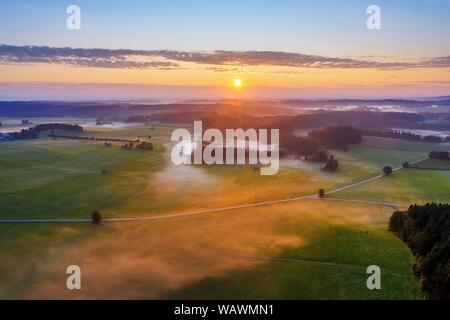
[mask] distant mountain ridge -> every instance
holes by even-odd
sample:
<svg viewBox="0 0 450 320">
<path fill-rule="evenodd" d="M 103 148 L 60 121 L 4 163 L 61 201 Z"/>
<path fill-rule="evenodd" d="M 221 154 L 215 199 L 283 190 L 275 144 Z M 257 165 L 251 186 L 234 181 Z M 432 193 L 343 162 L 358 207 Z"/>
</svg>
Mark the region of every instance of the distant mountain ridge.
<svg viewBox="0 0 450 320">
<path fill-rule="evenodd" d="M 246 111 L 244 112 L 257 115 L 268 114 L 292 114 L 300 112 L 302 108 L 313 106 L 319 108 L 352 105 L 366 106 L 368 105 L 372 106 L 395 105 L 401 107 L 425 107 L 430 105 L 431 101 L 423 100 L 402 100 L 396 99 L 374 100 L 346 99 L 324 100 L 311 100 L 285 99 L 287 100 L 265 101 L 240 100 L 242 101 L 226 100 L 195 102 L 146 104 L 127 102 L 110 102 L 106 103 L 102 102 L 68 102 L 34 101 L 0 101 L 0 116 L 5 117 L 110 117 L 127 117 L 135 115 L 150 115 L 158 112 L 188 110 L 202 112 L 210 111 L 223 112 Z M 450 106 L 450 98 L 439 100 L 439 105 Z"/>
</svg>

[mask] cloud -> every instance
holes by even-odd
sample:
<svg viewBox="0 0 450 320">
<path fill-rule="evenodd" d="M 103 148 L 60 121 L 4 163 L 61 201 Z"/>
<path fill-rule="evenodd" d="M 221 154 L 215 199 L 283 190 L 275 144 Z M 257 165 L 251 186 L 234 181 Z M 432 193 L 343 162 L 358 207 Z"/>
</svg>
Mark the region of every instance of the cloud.
<svg viewBox="0 0 450 320">
<path fill-rule="evenodd" d="M 0 45 L 0 64 L 38 63 L 61 64 L 76 66 L 106 68 L 134 68 L 141 69 L 145 68 L 168 69 L 175 69 L 180 67 L 177 63 L 161 59 L 157 60 L 158 55 L 154 55 L 144 51 L 128 50 L 92 49 L 59 48 L 39 46 L 18 46 Z M 143 60 L 139 58 L 143 57 L 151 58 Z"/>
<path fill-rule="evenodd" d="M 358 68 L 394 69 L 423 68 L 445 68 L 450 67 L 450 56 L 423 59 L 414 62 L 408 61 L 397 61 L 391 62 L 349 58 L 341 58 L 276 51 L 225 51 L 221 50 L 208 52 L 161 50 L 104 49 L 61 48 L 41 46 L 20 46 L 0 45 L 0 64 L 39 63 L 48 63 L 87 67 L 110 68 L 124 68 L 143 69 L 148 68 L 169 70 L 183 68 L 179 63 L 190 63 L 216 66 L 215 71 L 220 71 L 222 67 L 242 67 L 267 66 L 326 69 L 333 68 L 347 69 Z"/>
</svg>

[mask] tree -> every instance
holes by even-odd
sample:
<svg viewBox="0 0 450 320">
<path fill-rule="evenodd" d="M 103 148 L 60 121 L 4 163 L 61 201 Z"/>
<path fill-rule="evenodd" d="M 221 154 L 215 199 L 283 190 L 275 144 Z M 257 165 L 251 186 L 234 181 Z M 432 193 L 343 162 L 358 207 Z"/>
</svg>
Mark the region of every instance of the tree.
<svg viewBox="0 0 450 320">
<path fill-rule="evenodd" d="M 393 232 L 398 233 L 400 232 L 404 221 L 406 217 L 406 214 L 403 212 L 397 211 L 395 212 L 394 212 L 389 221 L 389 230 Z"/>
<path fill-rule="evenodd" d="M 93 223 L 96 224 L 100 224 L 102 220 L 102 217 L 99 211 L 95 210 L 96 211 L 93 211 L 91 216 L 92 220 Z"/>
<path fill-rule="evenodd" d="M 337 160 L 335 159 L 333 155 L 330 155 L 330 156 L 326 163 L 322 168 L 322 170 L 333 172 L 337 171 L 339 164 Z"/>
<path fill-rule="evenodd" d="M 408 161 L 405 161 L 402 166 L 404 168 L 409 168 L 410 165 Z"/>
<path fill-rule="evenodd" d="M 319 189 L 318 193 L 319 197 L 320 198 L 324 198 L 325 194 L 325 193 L 324 189 Z"/>
<path fill-rule="evenodd" d="M 387 176 L 391 175 L 393 172 L 392 168 L 389 166 L 385 166 L 383 169 L 384 174 Z"/>
</svg>

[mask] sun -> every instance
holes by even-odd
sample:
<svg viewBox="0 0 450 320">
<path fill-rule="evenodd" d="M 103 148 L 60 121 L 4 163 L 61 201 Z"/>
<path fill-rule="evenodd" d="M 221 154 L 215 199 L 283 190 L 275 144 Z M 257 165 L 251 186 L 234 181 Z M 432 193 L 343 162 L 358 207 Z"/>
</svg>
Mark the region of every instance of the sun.
<svg viewBox="0 0 450 320">
<path fill-rule="evenodd" d="M 242 85 L 242 80 L 238 78 L 236 78 L 235 80 L 234 78 L 233 84 L 235 88 L 240 88 Z"/>
</svg>

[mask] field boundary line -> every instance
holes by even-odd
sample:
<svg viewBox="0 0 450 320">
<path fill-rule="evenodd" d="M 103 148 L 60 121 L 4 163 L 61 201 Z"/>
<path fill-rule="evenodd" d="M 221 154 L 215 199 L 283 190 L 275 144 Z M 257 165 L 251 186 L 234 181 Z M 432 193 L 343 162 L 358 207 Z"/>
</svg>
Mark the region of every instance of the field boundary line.
<svg viewBox="0 0 450 320">
<path fill-rule="evenodd" d="M 397 209 L 402 208 L 406 208 L 409 206 L 400 204 L 386 202 L 380 201 L 360 200 L 353 199 L 335 198 L 322 198 L 321 200 L 329 201 L 346 202 L 356 203 L 365 204 L 381 205 L 394 208 Z"/>
<path fill-rule="evenodd" d="M 250 260 L 259 260 L 269 262 L 276 262 L 295 263 L 317 265 L 333 267 L 341 267 L 352 268 L 366 271 L 367 267 L 362 265 L 329 261 L 296 258 L 292 257 L 272 256 L 262 256 L 242 253 L 226 251 L 202 246 L 198 246 L 201 248 L 213 252 L 218 255 L 220 255 Z M 383 268 L 385 274 L 390 274 L 402 276 L 409 276 L 409 273 L 403 273 L 403 272 L 387 268 Z"/>
</svg>

